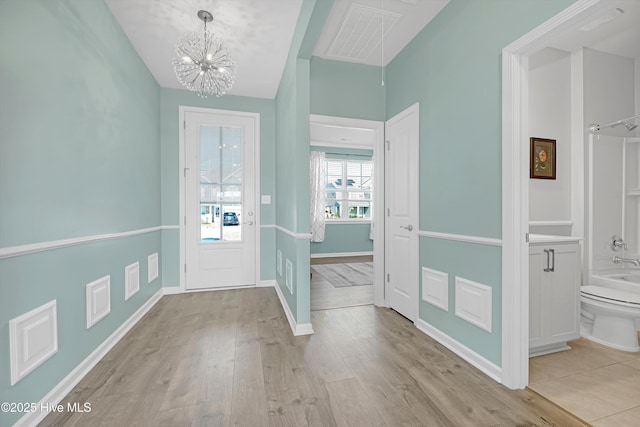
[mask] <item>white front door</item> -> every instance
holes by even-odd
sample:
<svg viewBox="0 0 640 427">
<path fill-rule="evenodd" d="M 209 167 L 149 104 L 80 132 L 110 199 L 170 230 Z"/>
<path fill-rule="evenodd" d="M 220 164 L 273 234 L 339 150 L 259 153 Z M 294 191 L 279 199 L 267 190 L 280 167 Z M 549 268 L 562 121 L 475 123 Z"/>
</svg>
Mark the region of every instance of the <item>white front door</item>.
<svg viewBox="0 0 640 427">
<path fill-rule="evenodd" d="M 418 313 L 418 288 L 419 284 L 418 235 L 419 224 L 418 217 L 418 181 L 419 123 L 418 104 L 415 104 L 386 122 L 386 142 L 387 149 L 385 159 L 386 170 L 385 175 L 386 194 L 385 199 L 385 252 L 386 290 L 387 302 L 390 307 L 409 319 L 416 322 Z"/>
<path fill-rule="evenodd" d="M 185 144 L 185 273 L 187 289 L 198 289 L 253 285 L 256 283 L 256 226 L 255 175 L 256 117 L 239 113 L 218 111 L 209 113 L 187 111 L 184 116 Z"/>
</svg>

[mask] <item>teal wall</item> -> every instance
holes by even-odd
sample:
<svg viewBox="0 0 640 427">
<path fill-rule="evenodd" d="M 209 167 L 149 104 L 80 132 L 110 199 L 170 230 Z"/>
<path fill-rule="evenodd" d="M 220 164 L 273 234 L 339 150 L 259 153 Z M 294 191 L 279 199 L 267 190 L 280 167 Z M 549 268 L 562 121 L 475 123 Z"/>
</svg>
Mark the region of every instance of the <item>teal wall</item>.
<svg viewBox="0 0 640 427">
<path fill-rule="evenodd" d="M 170 89 L 162 88 L 160 106 L 162 151 L 161 162 L 161 186 L 162 190 L 161 211 L 162 225 L 179 226 L 179 106 L 218 109 L 256 113 L 260 113 L 260 171 L 259 188 L 260 194 L 271 195 L 272 204 L 260 206 L 260 221 L 262 226 L 275 226 L 276 175 L 275 162 L 275 108 L 274 100 L 226 95 L 220 98 L 212 96 L 204 99 L 187 90 Z M 180 269 L 179 236 L 179 229 L 163 230 L 163 272 L 165 286 L 178 286 Z M 275 244 L 273 228 L 261 228 L 261 245 L 260 278 L 264 280 L 273 280 L 275 276 L 274 248 Z"/>
<path fill-rule="evenodd" d="M 0 8 L 0 247 L 4 248 L 48 241 L 121 232 L 160 226 L 160 89 L 128 41 L 102 0 L 51 1 L 47 0 L 11 1 L 1 0 Z M 157 231 L 129 237 L 106 240 L 0 259 L 0 402 L 37 402 L 56 385 L 154 294 L 159 291 L 163 277 L 147 283 L 147 256 L 158 251 L 162 265 L 161 234 Z M 57 305 L 59 351 L 15 385 L 10 386 L 9 355 L 9 320 L 55 299 Z M 111 313 L 90 329 L 86 329 L 85 284 L 111 274 Z M 124 302 L 124 267 L 136 261 L 140 262 L 140 292 Z M 0 425 L 12 425 L 22 414 L 0 413 Z"/>
<path fill-rule="evenodd" d="M 311 254 L 329 254 L 340 253 L 340 254 L 352 252 L 354 253 L 369 252 L 373 253 L 373 241 L 369 238 L 370 226 L 370 222 L 353 224 L 343 223 L 335 223 L 327 222 L 325 229 L 325 238 L 323 242 L 311 242 Z"/>
<path fill-rule="evenodd" d="M 493 238 L 501 238 L 501 49 L 571 4 L 573 0 L 485 0 L 481 1 L 453 0 L 388 66 L 386 72 L 386 115 L 390 118 L 416 102 L 420 102 L 420 230 Z M 499 366 L 501 363 L 501 251 L 491 246 L 420 238 L 420 265 L 449 273 L 451 280 L 457 275 L 493 287 L 494 330 L 489 334 L 455 317 L 452 311 L 446 313 L 421 301 L 419 317 Z M 449 295 L 453 301 L 453 281 Z"/>
<path fill-rule="evenodd" d="M 310 77 L 311 99 L 310 109 L 312 114 L 381 121 L 385 120 L 385 88 L 381 85 L 382 79 L 381 67 L 368 65 L 329 60 L 312 56 Z"/>
</svg>

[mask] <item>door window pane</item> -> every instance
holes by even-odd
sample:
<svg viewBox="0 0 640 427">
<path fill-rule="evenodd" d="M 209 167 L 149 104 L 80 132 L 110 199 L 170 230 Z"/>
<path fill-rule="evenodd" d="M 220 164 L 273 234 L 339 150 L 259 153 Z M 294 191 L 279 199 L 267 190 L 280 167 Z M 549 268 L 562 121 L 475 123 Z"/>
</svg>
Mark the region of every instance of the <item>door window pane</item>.
<svg viewBox="0 0 640 427">
<path fill-rule="evenodd" d="M 200 125 L 200 174 L 200 241 L 210 243 L 242 240 L 242 227 L 241 222 L 243 193 L 242 180 L 243 176 L 242 159 L 242 128 L 207 125 Z"/>
</svg>

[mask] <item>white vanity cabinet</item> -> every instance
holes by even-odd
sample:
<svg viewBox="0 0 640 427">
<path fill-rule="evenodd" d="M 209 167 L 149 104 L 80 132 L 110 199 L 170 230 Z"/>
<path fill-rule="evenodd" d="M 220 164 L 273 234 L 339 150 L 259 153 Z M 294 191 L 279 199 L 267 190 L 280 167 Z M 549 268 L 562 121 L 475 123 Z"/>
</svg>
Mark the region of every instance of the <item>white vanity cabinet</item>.
<svg viewBox="0 0 640 427">
<path fill-rule="evenodd" d="M 530 235 L 529 251 L 529 356 L 536 356 L 562 350 L 569 349 L 566 342 L 570 340 L 577 339 L 580 335 L 580 239 L 575 237 Z"/>
</svg>

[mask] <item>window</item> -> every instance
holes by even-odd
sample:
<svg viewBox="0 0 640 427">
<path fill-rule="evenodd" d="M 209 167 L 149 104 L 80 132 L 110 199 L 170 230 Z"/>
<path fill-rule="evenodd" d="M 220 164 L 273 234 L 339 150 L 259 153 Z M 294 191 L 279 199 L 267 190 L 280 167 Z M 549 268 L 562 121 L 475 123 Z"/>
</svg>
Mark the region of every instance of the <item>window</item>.
<svg viewBox="0 0 640 427">
<path fill-rule="evenodd" d="M 326 159 L 326 181 L 325 212 L 327 220 L 355 220 L 370 219 L 370 211 L 373 189 L 372 171 L 373 166 L 371 161 L 332 159 Z"/>
</svg>

